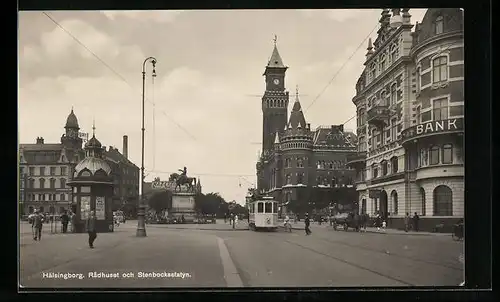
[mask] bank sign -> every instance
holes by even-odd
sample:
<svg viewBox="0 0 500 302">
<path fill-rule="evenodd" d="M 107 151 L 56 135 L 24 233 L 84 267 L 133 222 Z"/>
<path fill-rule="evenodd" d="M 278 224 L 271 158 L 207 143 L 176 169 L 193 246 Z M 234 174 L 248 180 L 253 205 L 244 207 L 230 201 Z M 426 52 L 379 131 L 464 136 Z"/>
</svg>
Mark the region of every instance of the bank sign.
<svg viewBox="0 0 500 302">
<path fill-rule="evenodd" d="M 452 132 L 463 131 L 464 127 L 463 118 L 455 118 L 457 119 L 452 119 L 436 121 L 432 121 L 420 124 L 409 128 L 403 131 L 402 134 L 403 141 L 408 139 L 412 139 L 420 137 L 425 135 L 439 133 Z"/>
</svg>

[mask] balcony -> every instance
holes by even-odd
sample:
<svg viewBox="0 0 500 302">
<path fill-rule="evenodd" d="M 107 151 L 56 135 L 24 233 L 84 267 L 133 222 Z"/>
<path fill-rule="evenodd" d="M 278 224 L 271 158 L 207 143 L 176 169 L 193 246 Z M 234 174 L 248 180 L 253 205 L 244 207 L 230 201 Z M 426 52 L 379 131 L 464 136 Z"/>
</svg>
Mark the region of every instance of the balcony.
<svg viewBox="0 0 500 302">
<path fill-rule="evenodd" d="M 375 126 L 379 128 L 382 128 L 388 125 L 389 118 L 391 113 L 390 109 L 385 105 L 376 105 L 369 109 L 367 113 L 367 122 L 370 124 Z"/>
<path fill-rule="evenodd" d="M 366 156 L 366 152 L 355 152 L 357 153 L 348 154 L 346 157 L 346 165 L 349 166 L 350 166 L 356 169 L 356 167 L 365 166 Z"/>
</svg>

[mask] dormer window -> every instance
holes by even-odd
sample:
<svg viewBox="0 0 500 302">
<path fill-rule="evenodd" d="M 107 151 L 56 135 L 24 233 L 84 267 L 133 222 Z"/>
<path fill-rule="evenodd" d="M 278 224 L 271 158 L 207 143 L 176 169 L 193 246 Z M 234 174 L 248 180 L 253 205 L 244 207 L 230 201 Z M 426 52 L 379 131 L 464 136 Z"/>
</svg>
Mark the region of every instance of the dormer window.
<svg viewBox="0 0 500 302">
<path fill-rule="evenodd" d="M 435 34 L 437 35 L 443 33 L 444 25 L 444 20 L 443 16 L 438 16 L 435 21 Z"/>
</svg>

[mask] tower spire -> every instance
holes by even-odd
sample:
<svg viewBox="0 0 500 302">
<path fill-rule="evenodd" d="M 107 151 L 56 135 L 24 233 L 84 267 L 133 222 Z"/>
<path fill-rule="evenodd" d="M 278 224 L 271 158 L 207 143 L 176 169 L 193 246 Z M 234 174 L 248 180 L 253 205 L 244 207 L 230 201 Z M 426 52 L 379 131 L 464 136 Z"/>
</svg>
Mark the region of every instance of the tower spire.
<svg viewBox="0 0 500 302">
<path fill-rule="evenodd" d="M 277 44 L 277 36 L 275 33 L 273 41 L 274 43 L 275 48 Z"/>
<path fill-rule="evenodd" d="M 95 118 L 93 118 L 93 124 L 92 128 L 93 132 L 93 137 L 95 137 Z"/>
<path fill-rule="evenodd" d="M 299 92 L 298 83 L 296 86 L 296 99 L 298 102 L 299 98 Z"/>
</svg>

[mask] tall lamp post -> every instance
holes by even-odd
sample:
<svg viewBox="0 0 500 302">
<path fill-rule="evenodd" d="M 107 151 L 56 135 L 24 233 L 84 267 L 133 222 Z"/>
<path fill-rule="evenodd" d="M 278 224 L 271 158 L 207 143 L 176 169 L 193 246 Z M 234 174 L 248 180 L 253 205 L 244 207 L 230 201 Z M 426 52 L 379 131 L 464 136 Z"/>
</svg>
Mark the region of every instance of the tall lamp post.
<svg viewBox="0 0 500 302">
<path fill-rule="evenodd" d="M 145 126 L 145 82 L 146 74 L 145 70 L 147 62 L 151 62 L 153 67 L 152 76 L 155 77 L 156 73 L 155 68 L 157 60 L 153 57 L 149 57 L 144 60 L 142 68 L 142 122 L 141 151 L 141 173 L 140 177 L 141 185 L 139 205 L 138 214 L 138 224 L 136 234 L 137 237 L 146 237 L 145 218 L 144 190 L 144 157 Z"/>
</svg>

